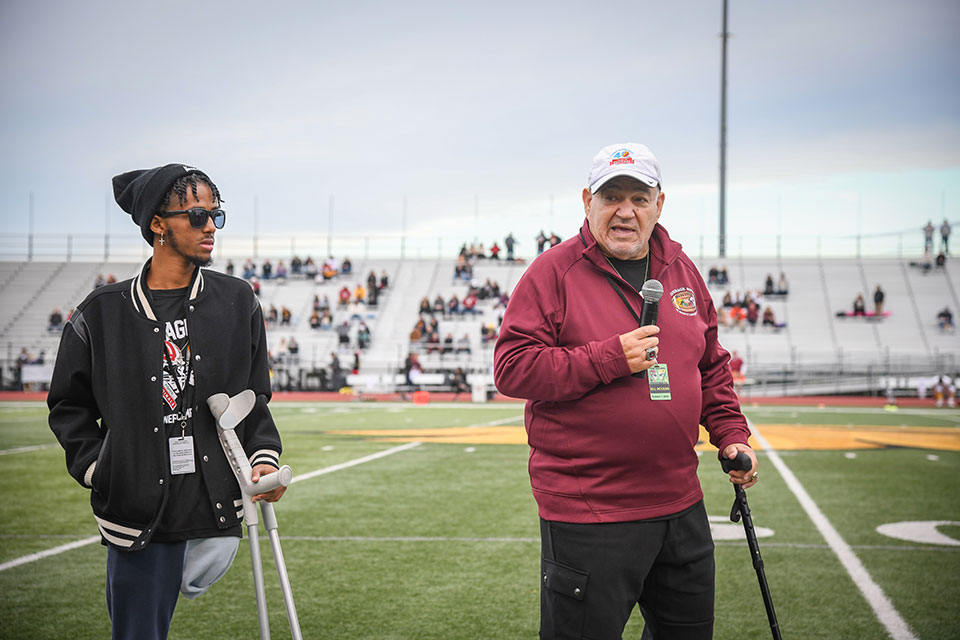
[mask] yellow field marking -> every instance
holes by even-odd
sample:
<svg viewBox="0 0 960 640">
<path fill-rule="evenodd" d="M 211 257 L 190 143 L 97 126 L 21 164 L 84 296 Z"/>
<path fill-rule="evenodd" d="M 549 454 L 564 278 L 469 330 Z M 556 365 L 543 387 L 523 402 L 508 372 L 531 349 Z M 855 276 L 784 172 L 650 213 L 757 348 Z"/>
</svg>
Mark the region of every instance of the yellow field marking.
<svg viewBox="0 0 960 640">
<path fill-rule="evenodd" d="M 807 425 L 766 424 L 758 427 L 774 449 L 781 451 L 790 450 L 839 450 L 872 449 L 888 447 L 903 447 L 951 451 L 960 451 L 960 430 L 954 428 L 870 426 L 849 427 L 840 425 Z M 527 444 L 526 433 L 522 425 L 485 427 L 465 427 L 335 431 L 330 433 L 361 436 L 384 442 L 405 442 L 414 441 L 461 444 Z M 715 451 L 705 430 L 700 426 L 700 442 L 695 448 L 700 451 Z M 751 439 L 751 445 L 758 449 L 762 448 Z"/>
</svg>

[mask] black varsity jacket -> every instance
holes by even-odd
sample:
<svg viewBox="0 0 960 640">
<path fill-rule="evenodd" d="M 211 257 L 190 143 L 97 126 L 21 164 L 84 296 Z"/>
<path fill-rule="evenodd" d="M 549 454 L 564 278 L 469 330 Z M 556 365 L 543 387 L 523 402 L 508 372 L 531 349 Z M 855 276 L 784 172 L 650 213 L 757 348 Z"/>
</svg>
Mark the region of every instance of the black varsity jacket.
<svg viewBox="0 0 960 640">
<path fill-rule="evenodd" d="M 150 260 L 146 261 L 138 277 L 94 290 L 79 306 L 64 327 L 48 396 L 49 424 L 64 449 L 68 471 L 81 485 L 91 488 L 91 504 L 102 538 L 116 546 L 133 551 L 146 547 L 165 509 L 177 507 L 167 503 L 170 478 L 167 435 L 161 402 L 164 329 L 156 319 L 145 290 Z M 253 466 L 264 463 L 279 467 L 280 437 L 267 405 L 271 395 L 265 330 L 260 305 L 250 286 L 241 279 L 197 268 L 188 290 L 186 313 L 195 383 L 193 430 L 197 464 L 220 529 L 239 528 L 242 512 L 239 487 L 220 445 L 214 420 L 205 399 L 218 392 L 233 396 L 249 387 L 258 395 L 255 408 L 235 430 Z"/>
</svg>

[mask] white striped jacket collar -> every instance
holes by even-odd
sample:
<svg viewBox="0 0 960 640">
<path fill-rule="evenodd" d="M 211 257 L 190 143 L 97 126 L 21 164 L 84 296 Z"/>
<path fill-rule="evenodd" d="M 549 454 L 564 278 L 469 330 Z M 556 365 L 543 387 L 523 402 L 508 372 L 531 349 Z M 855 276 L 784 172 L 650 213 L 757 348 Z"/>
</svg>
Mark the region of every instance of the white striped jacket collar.
<svg viewBox="0 0 960 640">
<path fill-rule="evenodd" d="M 137 312 L 142 314 L 151 320 L 156 321 L 157 319 L 151 305 L 151 300 L 146 283 L 146 279 L 152 259 L 152 257 L 146 260 L 139 273 L 131 282 L 131 300 Z M 201 267 L 196 267 L 189 288 L 188 302 L 195 300 L 204 287 L 204 280 Z"/>
</svg>

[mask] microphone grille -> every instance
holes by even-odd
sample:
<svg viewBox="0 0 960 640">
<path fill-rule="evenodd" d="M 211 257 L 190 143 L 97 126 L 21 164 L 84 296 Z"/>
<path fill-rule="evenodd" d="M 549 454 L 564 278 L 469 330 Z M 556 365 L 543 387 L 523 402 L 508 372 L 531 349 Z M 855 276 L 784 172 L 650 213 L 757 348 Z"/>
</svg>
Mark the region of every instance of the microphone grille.
<svg viewBox="0 0 960 640">
<path fill-rule="evenodd" d="M 658 302 L 663 294 L 663 286 L 657 279 L 649 279 L 643 285 L 641 291 L 642 296 L 645 301 Z"/>
</svg>

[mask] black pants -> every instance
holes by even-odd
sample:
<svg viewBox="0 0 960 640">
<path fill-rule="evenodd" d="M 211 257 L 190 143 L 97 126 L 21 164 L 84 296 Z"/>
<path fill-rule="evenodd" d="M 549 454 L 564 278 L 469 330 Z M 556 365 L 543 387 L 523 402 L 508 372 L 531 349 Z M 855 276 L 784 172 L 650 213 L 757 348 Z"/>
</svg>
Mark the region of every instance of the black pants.
<svg viewBox="0 0 960 640">
<path fill-rule="evenodd" d="M 112 639 L 117 640 L 164 640 L 167 636 L 180 591 L 186 542 L 172 543 L 151 543 L 139 552 L 122 551 L 108 545 L 106 588 L 107 605 L 112 624 Z"/>
<path fill-rule="evenodd" d="M 598 640 L 619 639 L 634 607 L 639 604 L 645 623 L 644 638 L 656 640 L 702 640 L 712 638 L 714 607 L 714 547 L 704 506 L 702 501 L 679 517 L 665 520 L 601 524 L 572 524 L 541 520 L 542 563 L 541 568 L 541 620 L 540 637 L 545 640 Z"/>
</svg>

